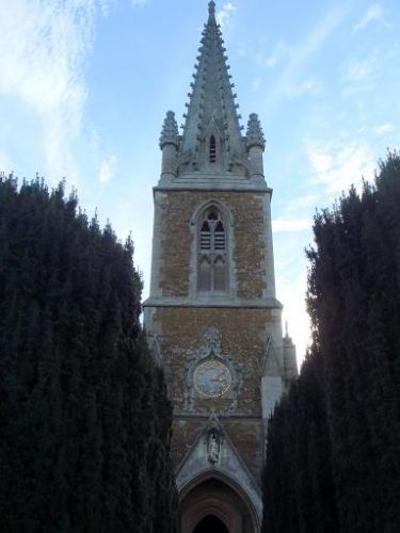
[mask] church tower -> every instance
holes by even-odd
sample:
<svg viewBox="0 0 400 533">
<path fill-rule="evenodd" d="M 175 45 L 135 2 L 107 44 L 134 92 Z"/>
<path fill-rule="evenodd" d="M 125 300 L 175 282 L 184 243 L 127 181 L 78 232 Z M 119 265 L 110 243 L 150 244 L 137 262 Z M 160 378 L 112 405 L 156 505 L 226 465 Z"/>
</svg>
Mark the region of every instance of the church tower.
<svg viewBox="0 0 400 533">
<path fill-rule="evenodd" d="M 174 407 L 173 450 L 180 503 L 182 533 L 220 532 L 239 533 L 259 532 L 262 514 L 260 479 L 264 459 L 265 435 L 267 419 L 276 402 L 297 373 L 295 349 L 288 335 L 282 337 L 281 316 L 282 306 L 276 298 L 270 207 L 272 192 L 265 180 L 263 167 L 264 135 L 257 114 L 250 114 L 246 135 L 242 134 L 234 91 L 220 28 L 215 19 L 215 3 L 210 1 L 208 20 L 203 30 L 182 136 L 178 131 L 174 113 L 167 112 L 160 139 L 162 158 L 161 178 L 154 190 L 155 209 L 150 297 L 145 303 L 145 325 L 152 351 L 164 369 L 170 398 Z"/>
</svg>

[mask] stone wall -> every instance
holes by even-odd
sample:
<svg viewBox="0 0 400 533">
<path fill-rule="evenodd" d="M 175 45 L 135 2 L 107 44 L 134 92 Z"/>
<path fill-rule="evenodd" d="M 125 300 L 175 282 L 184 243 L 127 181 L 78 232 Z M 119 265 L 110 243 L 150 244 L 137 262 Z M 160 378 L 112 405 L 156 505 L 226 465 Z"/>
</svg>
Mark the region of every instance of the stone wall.
<svg viewBox="0 0 400 533">
<path fill-rule="evenodd" d="M 264 444 L 263 437 L 263 427 L 261 419 L 237 418 L 233 417 L 225 418 L 220 416 L 220 421 L 223 425 L 227 437 L 233 444 L 245 466 L 251 473 L 256 481 L 260 483 L 260 477 L 262 473 Z M 201 434 L 207 421 L 206 417 L 198 417 L 188 418 L 178 417 L 174 419 L 173 429 L 172 452 L 172 457 L 176 467 L 180 465 L 199 437 L 201 438 Z M 240 476 L 240 469 L 236 472 Z"/>
<path fill-rule="evenodd" d="M 173 402 L 175 419 L 174 430 L 173 452 L 176 465 L 180 463 L 204 427 L 210 412 L 215 411 L 219 416 L 230 439 L 255 477 L 258 478 L 262 464 L 263 442 L 263 435 L 260 369 L 266 346 L 266 326 L 271 319 L 271 311 L 267 309 L 161 307 L 154 310 L 152 324 L 160 339 L 163 365 L 170 398 Z M 210 326 L 219 331 L 221 342 L 219 357 L 232 368 L 233 378 L 231 394 L 226 394 L 219 398 L 205 398 L 195 392 L 191 371 L 205 355 L 203 351 L 204 334 Z"/>
<path fill-rule="evenodd" d="M 152 330 L 157 332 L 161 343 L 162 359 L 170 396 L 173 400 L 176 413 L 183 412 L 189 414 L 193 412 L 206 416 L 212 408 L 222 413 L 238 415 L 261 416 L 261 366 L 266 347 L 266 328 L 271 319 L 271 310 L 264 309 L 225 308 L 160 307 L 155 309 L 152 319 Z M 194 388 L 190 380 L 191 365 L 196 365 L 199 359 L 198 354 L 202 347 L 204 334 L 209 327 L 215 328 L 220 332 L 221 342 L 222 358 L 233 367 L 234 381 L 233 386 L 237 385 L 237 395 L 236 402 L 225 397 L 209 400 L 195 396 L 191 408 L 187 403 L 187 394 Z"/>
<path fill-rule="evenodd" d="M 171 191 L 166 192 L 156 191 L 156 202 L 160 211 L 157 232 L 158 239 L 153 245 L 160 247 L 155 256 L 160 258 L 158 265 L 153 265 L 153 269 L 158 270 L 152 274 L 159 280 L 159 295 L 166 297 L 187 297 L 194 288 L 193 272 L 196 266 L 196 258 L 195 243 L 196 229 L 193 223 L 193 215 L 200 206 L 211 200 L 215 200 L 226 206 L 231 214 L 231 225 L 228 229 L 232 261 L 230 266 L 232 283 L 239 298 L 251 299 L 263 297 L 267 290 L 268 269 L 273 270 L 272 250 L 268 250 L 268 240 L 266 236 L 266 228 L 270 223 L 266 207 L 269 197 L 267 193 L 233 192 Z"/>
</svg>

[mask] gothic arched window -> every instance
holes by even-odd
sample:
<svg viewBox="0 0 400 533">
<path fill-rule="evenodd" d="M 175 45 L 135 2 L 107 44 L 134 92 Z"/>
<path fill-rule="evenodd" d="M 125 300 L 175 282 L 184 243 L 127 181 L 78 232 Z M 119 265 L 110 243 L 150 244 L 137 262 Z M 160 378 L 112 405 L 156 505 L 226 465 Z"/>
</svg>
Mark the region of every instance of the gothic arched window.
<svg viewBox="0 0 400 533">
<path fill-rule="evenodd" d="M 198 290 L 201 292 L 223 292 L 228 289 L 226 235 L 224 222 L 218 210 L 214 207 L 209 207 L 198 220 L 198 249 L 197 253 L 198 257 Z"/>
</svg>

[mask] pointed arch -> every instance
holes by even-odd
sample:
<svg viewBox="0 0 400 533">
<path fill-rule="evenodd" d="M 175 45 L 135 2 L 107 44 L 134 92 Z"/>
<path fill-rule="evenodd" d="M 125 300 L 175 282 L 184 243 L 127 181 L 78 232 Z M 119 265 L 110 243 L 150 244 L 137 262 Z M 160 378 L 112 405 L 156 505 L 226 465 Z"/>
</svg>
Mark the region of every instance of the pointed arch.
<svg viewBox="0 0 400 533">
<path fill-rule="evenodd" d="M 193 531 L 193 533 L 208 533 L 211 531 L 219 531 L 222 533 L 229 533 L 229 531 L 225 524 L 225 522 L 217 517 L 215 513 L 210 513 L 202 518 Z"/>
<path fill-rule="evenodd" d="M 199 218 L 208 208 L 213 207 L 218 211 L 219 211 L 221 215 L 226 227 L 231 226 L 233 222 L 233 218 L 231 210 L 223 203 L 216 199 L 212 198 L 204 202 L 197 207 L 194 212 L 191 219 L 191 224 L 194 225 L 198 223 Z"/>
<path fill-rule="evenodd" d="M 203 132 L 202 139 L 202 156 L 207 167 L 211 172 L 215 172 L 223 163 L 224 141 L 224 137 L 223 133 L 218 126 L 214 117 L 212 117 Z"/>
<path fill-rule="evenodd" d="M 196 254 L 197 276 L 196 285 L 198 293 L 205 293 L 212 294 L 225 293 L 229 288 L 228 231 L 228 216 L 226 216 L 226 210 L 217 202 L 210 201 L 197 210 L 192 220 L 192 224 L 196 226 L 197 241 L 195 253 Z"/>
<path fill-rule="evenodd" d="M 261 522 L 261 514 L 256 507 L 244 488 L 226 472 L 222 472 L 214 469 L 203 472 L 186 483 L 181 487 L 179 496 L 183 528 L 190 531 L 207 516 L 213 515 L 220 519 L 223 523 L 229 526 L 229 531 L 233 533 L 237 533 L 242 531 L 242 520 L 238 513 L 243 512 L 247 515 L 252 531 L 259 531 Z M 219 494 L 212 491 L 208 485 L 210 483 L 215 485 L 217 483 L 222 490 Z M 224 492 L 229 494 L 229 490 L 232 496 L 228 500 L 223 497 Z M 197 493 L 197 497 L 191 501 L 191 495 Z M 232 499 L 235 503 L 232 507 Z"/>
</svg>

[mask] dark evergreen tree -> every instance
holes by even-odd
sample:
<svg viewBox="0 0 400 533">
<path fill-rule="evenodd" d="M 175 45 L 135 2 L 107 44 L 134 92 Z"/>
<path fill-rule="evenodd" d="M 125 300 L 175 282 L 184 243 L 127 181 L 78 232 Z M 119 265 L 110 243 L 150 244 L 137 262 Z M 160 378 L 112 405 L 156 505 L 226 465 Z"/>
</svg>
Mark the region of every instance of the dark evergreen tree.
<svg viewBox="0 0 400 533">
<path fill-rule="evenodd" d="M 321 370 L 317 354 L 313 351 L 308 354 L 299 378 L 292 386 L 289 393 L 277 406 L 268 424 L 266 464 L 263 477 L 263 494 L 264 510 L 263 531 L 270 533 L 290 533 L 294 532 L 315 533 L 331 533 L 338 531 L 337 514 L 333 495 L 334 490 L 331 469 L 330 445 L 321 379 Z"/>
<path fill-rule="evenodd" d="M 269 426 L 267 463 L 264 475 L 265 531 L 291 532 L 336 531 L 344 533 L 400 532 L 400 208 L 400 155 L 390 152 L 386 161 L 381 163 L 374 186 L 365 183 L 361 196 L 353 188 L 332 208 L 316 215 L 314 226 L 315 247 L 307 251 L 311 264 L 309 278 L 308 305 L 313 328 L 313 344 L 298 381 L 274 413 Z M 268 505 L 276 486 L 283 489 L 280 514 L 289 525 L 273 527 L 276 505 Z M 281 437 L 290 427 L 293 437 L 286 441 Z M 278 482 L 278 471 L 287 472 L 286 480 Z"/>
<path fill-rule="evenodd" d="M 119 244 L 110 226 L 102 230 L 96 219 L 89 221 L 84 213 L 77 211 L 77 196 L 65 197 L 63 184 L 51 192 L 39 178 L 18 188 L 13 176 L 0 179 L 0 530 L 9 533 L 44 533 L 175 532 L 177 499 L 169 452 L 172 415 L 160 369 L 155 366 L 147 349 L 139 318 L 140 312 L 141 280 L 132 263 L 133 246 L 129 239 L 124 245 Z"/>
</svg>

